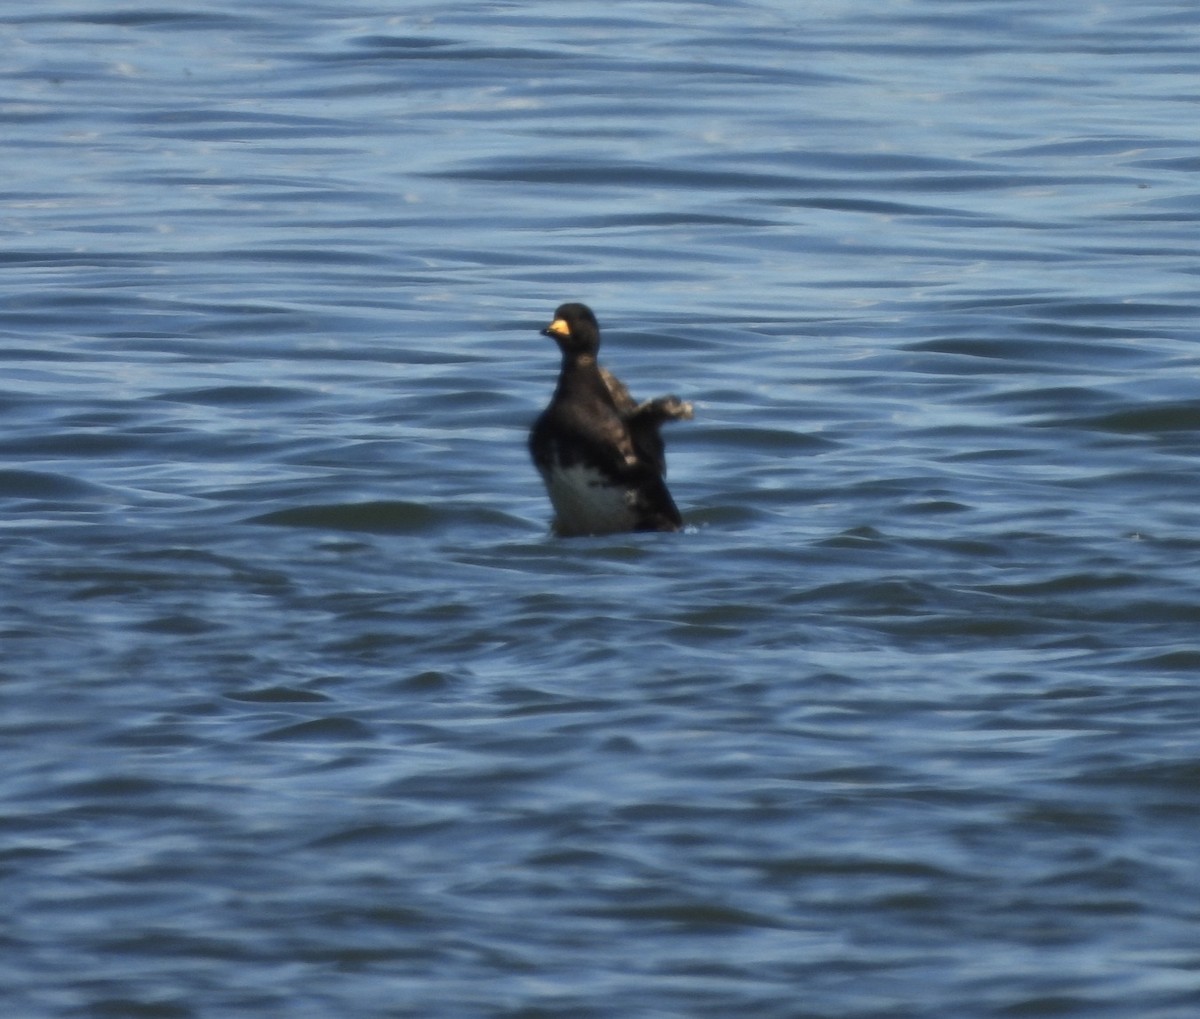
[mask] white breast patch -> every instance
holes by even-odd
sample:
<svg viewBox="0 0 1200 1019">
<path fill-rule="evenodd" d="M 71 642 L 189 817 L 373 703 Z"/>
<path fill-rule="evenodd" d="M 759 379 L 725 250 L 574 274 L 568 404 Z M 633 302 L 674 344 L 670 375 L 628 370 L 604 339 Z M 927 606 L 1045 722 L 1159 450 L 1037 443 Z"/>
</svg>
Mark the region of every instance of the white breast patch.
<svg viewBox="0 0 1200 1019">
<path fill-rule="evenodd" d="M 623 488 L 610 486 L 603 475 L 591 468 L 577 464 L 569 467 L 555 466 L 546 480 L 549 497 L 556 514 L 556 530 L 563 535 L 603 534 L 631 530 L 638 520 L 630 506 L 635 494 Z"/>
</svg>

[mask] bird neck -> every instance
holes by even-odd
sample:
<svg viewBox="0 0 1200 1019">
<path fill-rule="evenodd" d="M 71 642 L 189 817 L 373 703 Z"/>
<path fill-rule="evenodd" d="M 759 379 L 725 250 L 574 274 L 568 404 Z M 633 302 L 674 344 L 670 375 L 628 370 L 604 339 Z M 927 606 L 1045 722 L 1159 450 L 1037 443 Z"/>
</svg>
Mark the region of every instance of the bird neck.
<svg viewBox="0 0 1200 1019">
<path fill-rule="evenodd" d="M 596 356 L 592 353 L 570 352 L 563 352 L 562 365 L 563 370 L 574 369 L 586 370 L 595 367 L 596 363 Z"/>
<path fill-rule="evenodd" d="M 561 395 L 570 392 L 585 392 L 602 389 L 604 384 L 598 367 L 595 354 L 573 352 L 563 354 L 561 371 L 558 382 L 558 390 Z"/>
</svg>

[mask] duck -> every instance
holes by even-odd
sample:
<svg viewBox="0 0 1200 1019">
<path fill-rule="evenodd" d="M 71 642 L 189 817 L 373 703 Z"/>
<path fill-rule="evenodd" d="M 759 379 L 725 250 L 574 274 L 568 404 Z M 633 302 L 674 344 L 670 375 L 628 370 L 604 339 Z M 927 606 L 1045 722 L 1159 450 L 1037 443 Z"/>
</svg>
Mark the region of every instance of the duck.
<svg viewBox="0 0 1200 1019">
<path fill-rule="evenodd" d="M 561 538 L 638 531 L 681 531 L 683 519 L 666 485 L 666 460 L 661 428 L 666 422 L 693 418 L 693 405 L 673 395 L 638 402 L 616 376 L 597 363 L 601 331 L 596 317 L 588 305 L 575 302 L 560 305 L 542 334 L 554 339 L 561 353 L 561 368 L 554 394 L 529 431 L 530 456 L 544 483 L 555 514 L 551 530 Z"/>
</svg>

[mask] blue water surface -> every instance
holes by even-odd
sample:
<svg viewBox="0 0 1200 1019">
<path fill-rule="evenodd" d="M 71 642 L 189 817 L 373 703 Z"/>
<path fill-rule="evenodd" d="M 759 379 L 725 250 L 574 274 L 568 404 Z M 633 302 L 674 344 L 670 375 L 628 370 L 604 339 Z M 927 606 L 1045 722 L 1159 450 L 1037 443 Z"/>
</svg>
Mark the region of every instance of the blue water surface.
<svg viewBox="0 0 1200 1019">
<path fill-rule="evenodd" d="M 780 1019 L 1190 1019 L 1200 1011 L 1200 471 L 1198 8 L 1185 2 L 1054 6 L 1029 0 L 479 2 L 13 0 L 1 10 L 0 351 L 0 748 L 0 990 L 6 1016 L 104 1019 L 690 1017 Z M 671 487 L 689 525 L 684 533 L 557 540 L 524 436 L 555 384 L 556 351 L 538 332 L 564 300 L 586 300 L 604 325 L 604 360 L 642 397 L 677 391 L 697 413 L 668 431 Z"/>
</svg>

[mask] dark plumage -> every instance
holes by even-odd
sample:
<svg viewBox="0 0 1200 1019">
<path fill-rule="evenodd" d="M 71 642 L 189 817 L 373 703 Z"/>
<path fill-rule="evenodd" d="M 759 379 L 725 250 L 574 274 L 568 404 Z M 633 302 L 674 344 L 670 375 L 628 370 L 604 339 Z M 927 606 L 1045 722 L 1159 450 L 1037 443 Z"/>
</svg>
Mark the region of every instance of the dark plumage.
<svg viewBox="0 0 1200 1019">
<path fill-rule="evenodd" d="M 596 362 L 601 336 L 595 314 L 584 304 L 568 303 L 556 309 L 553 322 L 542 333 L 555 339 L 563 355 L 557 387 L 548 406 L 534 424 L 529 437 L 530 454 L 545 484 L 555 512 L 554 531 L 563 536 L 634 531 L 677 531 L 683 522 L 665 483 L 665 451 L 660 429 L 665 421 L 692 418 L 692 405 L 672 395 L 637 403 L 619 380 Z"/>
</svg>

